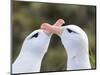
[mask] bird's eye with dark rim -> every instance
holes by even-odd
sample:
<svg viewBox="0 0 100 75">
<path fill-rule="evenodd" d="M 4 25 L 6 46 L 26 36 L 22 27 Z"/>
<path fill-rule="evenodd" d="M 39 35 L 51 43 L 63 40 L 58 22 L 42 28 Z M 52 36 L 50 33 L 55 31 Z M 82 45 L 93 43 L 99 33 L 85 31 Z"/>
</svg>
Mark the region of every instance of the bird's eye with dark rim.
<svg viewBox="0 0 100 75">
<path fill-rule="evenodd" d="M 35 38 L 33 37 L 37 38 L 39 34 L 40 33 L 36 33 L 30 37 L 30 39 Z"/>
<path fill-rule="evenodd" d="M 67 31 L 70 33 L 78 33 L 74 31 L 68 28 L 67 27 Z"/>
</svg>

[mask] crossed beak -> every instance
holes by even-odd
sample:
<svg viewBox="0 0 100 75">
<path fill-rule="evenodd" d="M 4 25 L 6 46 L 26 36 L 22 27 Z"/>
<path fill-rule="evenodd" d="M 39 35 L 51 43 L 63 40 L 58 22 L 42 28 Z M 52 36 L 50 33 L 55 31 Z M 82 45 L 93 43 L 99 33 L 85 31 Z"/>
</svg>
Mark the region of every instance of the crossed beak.
<svg viewBox="0 0 100 75">
<path fill-rule="evenodd" d="M 41 29 L 43 29 L 45 33 L 47 33 L 49 35 L 53 33 L 53 34 L 57 34 L 58 35 L 62 33 L 63 31 L 62 27 L 61 26 L 66 22 L 62 19 L 58 19 L 53 25 L 47 24 L 49 23 L 44 23 L 41 25 Z"/>
</svg>

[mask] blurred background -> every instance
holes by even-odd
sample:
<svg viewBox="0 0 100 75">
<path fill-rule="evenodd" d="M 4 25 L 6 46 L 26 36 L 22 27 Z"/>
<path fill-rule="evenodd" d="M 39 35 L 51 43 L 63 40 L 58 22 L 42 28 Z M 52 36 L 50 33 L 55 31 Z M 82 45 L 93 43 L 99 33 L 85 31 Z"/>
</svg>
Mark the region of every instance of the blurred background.
<svg viewBox="0 0 100 75">
<path fill-rule="evenodd" d="M 89 40 L 89 48 L 90 58 L 92 69 L 95 69 L 96 67 L 96 6 L 78 5 L 64 4 L 48 3 L 32 2 L 28 2 L 18 1 L 12 0 L 12 63 L 14 62 L 18 55 L 20 51 L 22 45 L 25 38 L 26 37 L 33 31 L 39 29 L 42 23 L 46 22 L 52 24 L 53 24 L 60 18 L 64 19 L 66 24 L 65 25 L 71 24 L 75 24 L 79 26 L 87 33 Z M 41 68 L 41 72 L 48 71 L 62 71 L 66 69 L 67 55 L 59 37 L 55 35 L 53 35 L 50 42 L 49 48 L 42 61 Z"/>
</svg>

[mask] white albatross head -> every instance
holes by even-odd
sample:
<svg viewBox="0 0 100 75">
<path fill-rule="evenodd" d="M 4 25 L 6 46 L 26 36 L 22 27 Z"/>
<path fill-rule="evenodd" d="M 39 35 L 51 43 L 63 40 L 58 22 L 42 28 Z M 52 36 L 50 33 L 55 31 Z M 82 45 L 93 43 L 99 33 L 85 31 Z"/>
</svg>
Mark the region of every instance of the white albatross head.
<svg viewBox="0 0 100 75">
<path fill-rule="evenodd" d="M 84 48 L 86 50 L 88 50 L 88 38 L 85 32 L 79 27 L 75 25 L 69 25 L 67 26 L 63 26 L 62 29 L 62 33 L 58 36 L 60 36 L 63 44 L 67 46 L 66 47 L 70 49 L 71 47 L 71 50 L 68 51 L 71 51 L 72 49 L 73 47 L 74 49 L 78 48 L 78 50 Z"/>
<path fill-rule="evenodd" d="M 88 42 L 88 38 L 86 34 L 79 26 L 73 25 L 66 25 L 68 26 L 64 26 L 60 29 L 62 30 L 61 34 L 59 34 L 60 37 L 63 45 L 65 48 L 68 55 L 67 70 L 71 70 L 84 69 L 90 69 L 91 67 L 90 66 L 89 55 Z"/>
<path fill-rule="evenodd" d="M 24 41 L 20 52 L 17 58 L 13 64 L 12 67 L 12 73 L 16 74 L 17 73 L 23 73 L 36 72 L 40 72 L 40 70 L 42 59 L 44 55 L 47 51 L 51 36 L 52 35 L 48 36 L 43 30 L 39 29 L 40 30 L 36 30 L 32 32 L 32 33 L 28 35 Z"/>
</svg>

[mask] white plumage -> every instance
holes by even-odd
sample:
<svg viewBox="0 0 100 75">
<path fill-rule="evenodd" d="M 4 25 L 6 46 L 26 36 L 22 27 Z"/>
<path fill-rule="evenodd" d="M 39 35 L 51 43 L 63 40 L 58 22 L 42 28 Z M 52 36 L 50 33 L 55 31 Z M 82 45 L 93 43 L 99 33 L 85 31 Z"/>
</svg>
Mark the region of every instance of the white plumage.
<svg viewBox="0 0 100 75">
<path fill-rule="evenodd" d="M 69 25 L 67 26 L 63 26 L 62 29 L 62 33 L 60 34 L 59 35 L 61 39 L 63 45 L 66 50 L 66 51 L 68 55 L 67 66 L 67 70 L 72 70 L 87 69 L 91 69 L 89 58 L 89 54 L 88 43 L 88 38 L 85 32 L 79 27 L 75 25 Z"/>
<path fill-rule="evenodd" d="M 49 43 L 50 41 L 50 37 L 52 36 L 48 36 L 44 31 L 39 29 L 40 30 L 33 31 L 29 36 L 28 35 L 24 41 L 23 46 L 22 44 L 22 48 L 19 55 L 15 61 L 12 65 L 12 73 L 24 73 L 35 72 L 39 72 L 40 70 L 41 63 L 42 59 L 48 48 Z"/>
</svg>

